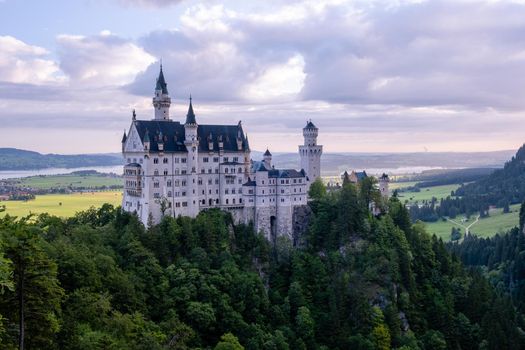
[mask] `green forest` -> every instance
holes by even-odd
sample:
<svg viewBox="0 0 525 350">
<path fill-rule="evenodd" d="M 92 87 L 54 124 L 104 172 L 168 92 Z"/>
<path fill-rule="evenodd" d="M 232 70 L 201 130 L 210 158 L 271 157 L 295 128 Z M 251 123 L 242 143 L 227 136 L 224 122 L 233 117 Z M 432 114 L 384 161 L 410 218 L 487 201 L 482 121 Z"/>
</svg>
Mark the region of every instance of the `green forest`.
<svg viewBox="0 0 525 350">
<path fill-rule="evenodd" d="M 385 215 L 373 216 L 368 209 L 371 201 L 377 201 L 378 195 L 372 183 L 345 184 L 340 191 L 328 193 L 319 182 L 311 188 L 311 217 L 308 231 L 293 241 L 282 236 L 271 243 L 247 225 L 235 225 L 230 214 L 217 210 L 202 211 L 196 219 L 165 217 L 160 224 L 146 229 L 135 216 L 108 205 L 88 210 L 66 219 L 43 214 L 37 217 L 14 218 L 7 215 L 0 219 L 0 341 L 3 349 L 376 349 L 525 349 L 524 323 L 521 304 L 515 303 L 509 289 L 493 284 L 480 268 L 464 266 L 457 254 L 451 254 L 444 242 L 426 233 L 422 224 L 412 224 L 407 209 L 396 197 L 382 204 Z"/>
</svg>

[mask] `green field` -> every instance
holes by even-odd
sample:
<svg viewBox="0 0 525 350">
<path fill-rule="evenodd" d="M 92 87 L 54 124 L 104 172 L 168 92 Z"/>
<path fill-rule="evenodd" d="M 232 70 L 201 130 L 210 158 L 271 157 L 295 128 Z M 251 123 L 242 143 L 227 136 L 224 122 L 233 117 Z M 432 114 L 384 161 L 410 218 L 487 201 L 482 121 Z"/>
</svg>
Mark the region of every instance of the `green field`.
<svg viewBox="0 0 525 350">
<path fill-rule="evenodd" d="M 116 206 L 121 204 L 122 196 L 122 191 L 106 191 L 104 192 L 94 192 L 67 194 L 60 194 L 38 195 L 35 200 L 25 201 L 0 201 L 0 205 L 5 205 L 6 211 L 0 214 L 3 215 L 8 214 L 14 216 L 24 216 L 33 213 L 37 214 L 42 213 L 47 213 L 58 216 L 64 217 L 73 216 L 76 212 L 88 209 L 92 206 L 99 207 L 105 203 L 109 203 Z"/>
<path fill-rule="evenodd" d="M 490 237 L 499 232 L 504 232 L 511 229 L 519 224 L 519 216 L 520 204 L 510 206 L 510 213 L 504 214 L 502 208 L 495 209 L 491 209 L 489 213 L 489 217 L 481 219 L 469 229 L 470 233 L 474 234 L 480 237 Z M 451 222 L 439 220 L 439 221 L 432 223 L 425 223 L 428 232 L 436 235 L 446 241 L 450 240 L 450 235 L 452 227 L 459 228 L 464 235 L 465 229 L 462 227 Z M 465 222 L 461 222 L 461 216 L 459 216 L 453 220 L 467 226 L 468 226 L 475 221 L 475 215 Z"/>
<path fill-rule="evenodd" d="M 456 190 L 460 186 L 456 184 L 451 185 L 446 185 L 429 187 L 421 188 L 421 192 L 402 192 L 398 193 L 398 198 L 404 203 L 406 199 L 410 203 L 429 201 L 434 197 L 438 199 L 445 198 L 451 194 L 451 192 Z"/>
<path fill-rule="evenodd" d="M 405 182 L 390 182 L 389 187 L 390 190 L 400 189 L 414 186 L 419 182 L 415 181 L 409 181 Z"/>
<path fill-rule="evenodd" d="M 14 180 L 12 181 L 17 181 L 20 186 L 24 186 L 41 189 L 60 188 L 66 188 L 70 187 L 77 188 L 81 187 L 88 188 L 107 186 L 122 186 L 123 182 L 122 178 L 102 175 L 63 175 L 41 176 L 35 176 Z"/>
</svg>

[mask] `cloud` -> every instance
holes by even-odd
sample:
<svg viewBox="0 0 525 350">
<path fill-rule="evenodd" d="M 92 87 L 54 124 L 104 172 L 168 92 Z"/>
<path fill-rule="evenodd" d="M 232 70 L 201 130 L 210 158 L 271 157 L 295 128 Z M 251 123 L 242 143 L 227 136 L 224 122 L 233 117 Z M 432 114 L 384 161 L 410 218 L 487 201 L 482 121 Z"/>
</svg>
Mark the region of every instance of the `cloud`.
<svg viewBox="0 0 525 350">
<path fill-rule="evenodd" d="M 92 36 L 68 35 L 64 34 L 57 37 L 58 51 L 62 71 L 70 77 L 72 85 L 78 83 L 89 86 L 116 85 L 123 85 L 133 80 L 137 74 L 146 69 L 152 63 L 157 59 L 146 52 L 140 47 L 131 41 L 119 37 L 106 30 L 100 34 Z"/>
<path fill-rule="evenodd" d="M 38 85 L 59 83 L 63 81 L 64 77 L 60 74 L 59 68 L 56 62 L 49 58 L 49 52 L 44 48 L 37 46 L 33 46 L 11 36 L 0 36 L 0 82 L 15 83 L 26 83 Z"/>
<path fill-rule="evenodd" d="M 525 74 L 525 5 L 516 3 L 500 2 L 442 1 L 354 2 L 336 1 L 314 2 L 307 1 L 288 4 L 253 13 L 227 9 L 220 5 L 189 7 L 182 17 L 179 29 L 151 33 L 140 40 L 147 51 L 164 60 L 169 82 L 176 87 L 178 93 L 186 94 L 190 91 L 206 101 L 258 102 L 262 90 L 257 90 L 256 86 L 286 86 L 286 76 L 292 74 L 301 87 L 294 97 L 298 100 L 320 100 L 337 103 L 418 106 L 458 105 L 479 108 L 491 107 L 517 109 L 525 106 L 525 81 L 514 77 Z M 149 95 L 158 67 L 150 67 L 130 85 L 129 92 Z M 289 89 L 272 88 L 274 93 L 267 96 L 278 100 L 289 93 Z M 292 68 L 288 63 L 298 56 L 301 62 L 299 74 L 296 65 Z M 282 67 L 282 74 L 268 74 L 277 68 Z"/>
<path fill-rule="evenodd" d="M 93 130 L 115 128 L 119 131 L 129 123 L 130 109 L 136 108 L 140 118 L 148 120 L 152 116 L 151 101 L 161 57 L 173 103 L 171 109 L 174 120 L 183 120 L 187 107 L 186 98 L 192 93 L 199 123 L 234 123 L 242 119 L 254 148 L 263 149 L 273 138 L 277 149 L 293 151 L 301 137 L 300 130 L 307 118 L 312 118 L 321 129 L 321 138 L 327 150 L 408 150 L 426 145 L 432 150 L 508 148 L 520 143 L 521 109 L 525 108 L 525 80 L 518 78 L 525 74 L 525 4 L 505 1 L 360 1 L 326 0 L 286 1 L 272 0 L 262 3 L 246 3 L 234 6 L 186 2 L 169 30 L 152 30 L 135 39 L 120 37 L 106 30 L 97 35 L 62 35 L 57 38 L 57 50 L 33 46 L 12 37 L 0 43 L 0 109 L 0 122 L 12 128 L 25 127 L 80 129 L 87 126 Z M 127 5 L 153 7 L 156 12 L 179 1 L 160 1 L 120 0 Z M 22 68 L 13 70 L 19 60 Z M 487 144 L 487 134 L 494 140 Z"/>
</svg>

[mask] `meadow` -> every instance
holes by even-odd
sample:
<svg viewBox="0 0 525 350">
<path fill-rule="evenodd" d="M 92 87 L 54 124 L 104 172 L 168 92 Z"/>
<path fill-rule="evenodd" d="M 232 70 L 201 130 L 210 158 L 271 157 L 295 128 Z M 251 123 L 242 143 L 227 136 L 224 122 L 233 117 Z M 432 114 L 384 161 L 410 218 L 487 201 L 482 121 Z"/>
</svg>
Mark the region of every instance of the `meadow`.
<svg viewBox="0 0 525 350">
<path fill-rule="evenodd" d="M 99 207 L 106 203 L 116 206 L 121 205 L 122 195 L 122 191 L 104 191 L 102 192 L 91 192 L 67 194 L 58 194 L 38 195 L 34 200 L 24 201 L 0 201 L 0 205 L 5 205 L 6 209 L 1 215 L 8 214 L 14 216 L 25 216 L 31 213 L 37 214 L 44 213 L 64 217 L 73 216 L 76 212 L 85 210 L 91 207 Z"/>
<path fill-rule="evenodd" d="M 514 227 L 519 224 L 519 216 L 520 204 L 510 206 L 510 213 L 503 213 L 502 208 L 490 209 L 488 218 L 481 218 L 469 229 L 470 233 L 474 234 L 480 237 L 490 237 L 500 232 L 504 232 Z M 421 188 L 421 192 L 399 192 L 398 196 L 402 202 L 411 203 L 429 201 L 434 197 L 438 199 L 438 203 L 441 198 L 445 198 L 458 188 L 459 184 L 445 185 Z M 447 220 L 439 220 L 435 222 L 425 224 L 429 233 L 434 234 L 446 241 L 450 240 L 451 231 L 453 227 L 459 228 L 464 236 L 465 230 L 464 226 L 468 226 L 476 220 L 476 214 L 462 223 L 463 216 L 459 215 L 454 221 L 462 224 L 463 226 L 455 224 Z M 415 182 L 401 182 L 397 183 L 392 183 L 391 189 L 399 189 L 414 186 Z"/>
<path fill-rule="evenodd" d="M 25 186 L 40 189 L 63 188 L 67 188 L 71 187 L 76 188 L 87 188 L 117 186 L 122 186 L 123 182 L 122 178 L 97 174 L 89 175 L 78 175 L 74 174 L 70 175 L 66 174 L 67 175 L 39 176 L 32 176 L 16 180 L 20 186 Z"/>
<path fill-rule="evenodd" d="M 398 198 L 403 202 L 408 201 L 408 203 L 413 203 L 417 202 L 430 201 L 434 197 L 438 199 L 445 198 L 451 195 L 451 192 L 456 190 L 460 186 L 457 184 L 450 185 L 445 185 L 421 188 L 420 192 L 398 192 Z"/>
<path fill-rule="evenodd" d="M 520 204 L 510 206 L 510 213 L 503 213 L 502 208 L 492 209 L 489 212 L 489 217 L 485 218 L 480 218 L 479 221 L 469 228 L 469 232 L 479 237 L 490 237 L 500 232 L 504 232 L 511 229 L 519 224 L 519 216 Z M 440 220 L 433 223 L 424 223 L 429 233 L 434 234 L 446 241 L 449 241 L 452 228 L 455 227 L 461 230 L 462 235 L 464 235 L 465 231 L 464 227 L 455 224 L 449 221 L 444 221 Z M 461 222 L 462 215 L 453 220 L 465 226 L 468 226 L 475 221 L 475 216 L 473 216 L 468 220 Z"/>
</svg>

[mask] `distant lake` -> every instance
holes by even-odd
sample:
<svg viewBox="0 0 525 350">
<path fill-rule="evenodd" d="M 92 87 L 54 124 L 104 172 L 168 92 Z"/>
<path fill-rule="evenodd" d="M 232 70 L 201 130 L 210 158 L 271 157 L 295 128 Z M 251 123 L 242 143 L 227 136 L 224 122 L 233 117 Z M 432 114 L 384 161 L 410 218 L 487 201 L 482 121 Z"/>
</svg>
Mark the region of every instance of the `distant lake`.
<svg viewBox="0 0 525 350">
<path fill-rule="evenodd" d="M 75 171 L 95 170 L 101 173 L 114 173 L 119 175 L 123 175 L 123 166 L 119 165 L 115 166 L 83 167 L 75 168 L 52 168 L 31 170 L 5 171 L 0 171 L 0 180 L 11 178 L 18 178 L 41 175 L 47 175 L 68 174 Z M 445 169 L 442 167 L 413 166 L 409 167 L 387 168 L 373 168 L 365 169 L 368 174 L 373 175 L 381 175 L 383 172 L 391 175 L 408 174 L 420 173 L 427 170 Z M 328 172 L 322 176 L 336 176 L 339 174 L 337 173 Z M 364 169 L 355 169 L 360 171 Z"/>
<path fill-rule="evenodd" d="M 71 168 L 52 168 L 29 170 L 18 170 L 0 171 L 0 180 L 4 179 L 13 178 L 18 178 L 41 175 L 47 175 L 68 174 L 72 172 L 78 171 L 93 170 L 97 171 L 101 173 L 114 173 L 122 176 L 123 170 L 123 166 L 118 165 L 116 166 L 102 166 Z"/>
</svg>

